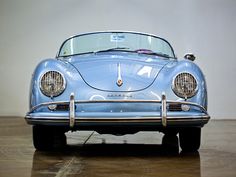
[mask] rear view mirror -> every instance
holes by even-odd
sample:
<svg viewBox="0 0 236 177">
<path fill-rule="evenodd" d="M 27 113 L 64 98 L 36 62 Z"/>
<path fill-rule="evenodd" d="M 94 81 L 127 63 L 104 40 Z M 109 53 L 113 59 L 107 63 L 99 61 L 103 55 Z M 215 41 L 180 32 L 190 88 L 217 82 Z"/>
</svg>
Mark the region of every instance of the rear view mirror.
<svg viewBox="0 0 236 177">
<path fill-rule="evenodd" d="M 193 61 L 196 59 L 195 55 L 191 53 L 186 53 L 184 56 L 185 59 Z"/>
</svg>

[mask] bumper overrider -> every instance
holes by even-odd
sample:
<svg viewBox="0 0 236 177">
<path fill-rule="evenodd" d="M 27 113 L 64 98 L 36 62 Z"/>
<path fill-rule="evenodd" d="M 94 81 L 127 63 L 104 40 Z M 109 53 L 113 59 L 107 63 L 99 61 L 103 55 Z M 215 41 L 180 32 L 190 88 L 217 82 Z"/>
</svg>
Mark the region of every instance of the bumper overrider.
<svg viewBox="0 0 236 177">
<path fill-rule="evenodd" d="M 167 100 L 165 94 L 162 95 L 161 100 L 90 100 L 86 101 L 82 100 L 75 100 L 74 94 L 71 93 L 69 101 L 64 101 L 50 102 L 42 103 L 31 108 L 30 113 L 29 111 L 25 117 L 28 124 L 37 125 L 58 125 L 67 126 L 72 129 L 81 125 L 82 124 L 97 124 L 105 125 L 108 124 L 120 124 L 118 125 L 127 124 L 149 124 L 158 125 L 162 127 L 173 126 L 186 126 L 184 125 L 200 126 L 201 127 L 209 121 L 210 117 L 205 108 L 198 104 L 192 102 L 180 101 L 173 101 Z M 96 103 L 100 104 L 107 103 L 153 103 L 161 106 L 160 112 L 150 113 L 139 113 L 141 112 L 133 113 L 107 113 L 85 114 L 76 111 L 74 107 L 83 104 L 89 104 L 92 103 Z M 57 113 L 51 112 L 37 112 L 37 109 L 51 105 L 58 105 L 61 104 L 65 104 L 69 105 L 69 110 L 64 112 Z M 182 111 L 177 113 L 175 112 L 170 112 L 166 109 L 168 104 L 181 104 L 190 106 L 196 108 L 194 112 Z"/>
</svg>

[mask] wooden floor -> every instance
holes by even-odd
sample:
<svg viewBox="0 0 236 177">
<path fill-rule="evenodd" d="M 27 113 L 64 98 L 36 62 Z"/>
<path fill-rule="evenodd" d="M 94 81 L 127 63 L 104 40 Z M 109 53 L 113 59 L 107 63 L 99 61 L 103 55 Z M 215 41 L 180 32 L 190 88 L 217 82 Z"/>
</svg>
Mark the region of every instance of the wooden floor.
<svg viewBox="0 0 236 177">
<path fill-rule="evenodd" d="M 134 135 L 117 136 L 109 135 L 100 135 L 95 132 L 88 131 L 82 132 L 67 133 L 67 137 L 69 145 L 63 152 L 39 152 L 35 150 L 32 144 L 32 137 L 31 126 L 26 124 L 23 118 L 17 117 L 0 117 L 0 177 L 49 176 L 54 176 L 58 177 L 63 176 L 101 177 L 119 177 L 123 176 L 128 177 L 136 177 L 140 176 L 145 177 L 152 176 L 159 177 L 179 177 L 236 177 L 236 121 L 211 121 L 202 129 L 202 146 L 198 153 L 184 154 L 178 151 L 177 153 L 169 152 L 162 148 L 161 143 L 162 134 L 157 132 L 141 132 Z"/>
</svg>

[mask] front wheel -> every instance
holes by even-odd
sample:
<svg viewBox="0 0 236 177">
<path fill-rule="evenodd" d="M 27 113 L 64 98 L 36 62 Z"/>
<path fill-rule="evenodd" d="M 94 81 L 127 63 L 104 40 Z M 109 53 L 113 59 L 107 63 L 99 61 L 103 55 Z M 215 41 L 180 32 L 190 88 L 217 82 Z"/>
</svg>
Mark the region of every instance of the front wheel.
<svg viewBox="0 0 236 177">
<path fill-rule="evenodd" d="M 65 147 L 66 145 L 66 140 L 65 131 L 62 129 L 57 127 L 43 126 L 33 126 L 33 141 L 34 147 L 38 150 L 44 151 L 56 149 L 60 149 Z"/>
<path fill-rule="evenodd" d="M 182 151 L 189 152 L 193 152 L 198 151 L 199 148 L 201 143 L 201 128 L 194 127 L 192 128 L 185 128 L 180 130 L 179 132 L 179 136 L 180 146 L 182 150 Z"/>
</svg>

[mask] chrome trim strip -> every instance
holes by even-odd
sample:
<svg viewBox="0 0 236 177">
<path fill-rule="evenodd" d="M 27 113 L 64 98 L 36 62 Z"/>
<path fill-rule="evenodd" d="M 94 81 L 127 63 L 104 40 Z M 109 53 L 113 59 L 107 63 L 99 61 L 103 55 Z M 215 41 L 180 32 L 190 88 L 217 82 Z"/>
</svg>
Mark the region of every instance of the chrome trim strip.
<svg viewBox="0 0 236 177">
<path fill-rule="evenodd" d="M 88 122 L 86 123 L 92 122 L 96 123 L 95 122 L 99 123 L 104 122 L 102 123 L 123 122 L 127 122 L 125 123 L 134 122 L 140 123 L 143 122 L 147 123 L 152 122 L 157 122 L 162 123 L 161 117 L 149 117 L 135 118 L 137 117 L 131 118 L 113 118 L 115 117 L 109 118 L 111 117 L 103 118 L 85 117 L 75 117 L 76 122 Z M 208 116 L 198 116 L 193 117 L 189 116 L 189 117 L 167 117 L 169 123 L 170 122 L 196 122 L 209 121 L 210 117 Z M 26 116 L 25 119 L 34 122 L 60 122 L 67 123 L 68 121 L 68 117 L 35 117 L 31 118 L 30 116 Z"/>
<path fill-rule="evenodd" d="M 75 104 L 81 104 L 98 103 L 160 103 L 163 101 L 159 100 L 74 100 Z M 204 112 L 202 113 L 208 114 L 205 108 L 202 106 L 198 104 L 192 102 L 178 101 L 166 100 L 166 103 L 173 103 L 184 104 L 192 106 L 195 106 L 199 108 Z M 32 112 L 41 107 L 50 105 L 55 104 L 68 104 L 71 102 L 67 101 L 58 101 L 54 102 L 47 102 L 39 104 L 31 108 L 30 112 Z"/>
<path fill-rule="evenodd" d="M 146 117 L 105 117 L 101 118 L 93 117 L 75 117 L 75 119 L 89 119 L 89 120 L 93 119 L 97 119 L 99 120 L 104 119 L 108 120 L 113 119 L 115 120 L 120 119 L 128 119 L 126 120 L 135 119 L 139 120 L 141 119 L 145 120 L 148 119 L 160 119 L 161 121 L 161 117 L 160 116 L 150 117 L 152 116 L 148 116 Z M 199 118 L 210 118 L 210 116 L 206 115 L 200 115 L 198 116 L 174 116 L 168 117 L 166 118 L 170 120 L 173 119 L 191 119 L 195 118 L 199 120 Z M 67 119 L 68 121 L 68 117 L 64 116 L 54 116 L 50 117 L 46 116 L 32 116 L 28 115 L 24 117 L 29 119 L 32 118 L 38 119 L 36 118 L 49 119 Z"/>
<path fill-rule="evenodd" d="M 70 97 L 69 112 L 69 121 L 70 119 L 69 123 L 71 128 L 73 128 L 75 124 L 75 104 L 74 97 L 74 93 L 71 93 Z"/>
<path fill-rule="evenodd" d="M 162 99 L 161 114 L 162 120 L 162 124 L 165 128 L 167 125 L 167 108 L 166 99 L 166 95 L 164 94 L 162 94 Z"/>
</svg>

